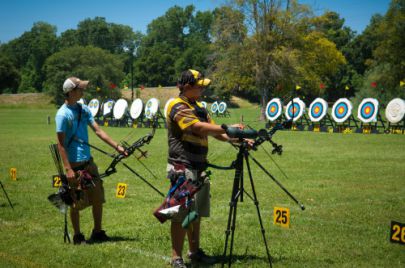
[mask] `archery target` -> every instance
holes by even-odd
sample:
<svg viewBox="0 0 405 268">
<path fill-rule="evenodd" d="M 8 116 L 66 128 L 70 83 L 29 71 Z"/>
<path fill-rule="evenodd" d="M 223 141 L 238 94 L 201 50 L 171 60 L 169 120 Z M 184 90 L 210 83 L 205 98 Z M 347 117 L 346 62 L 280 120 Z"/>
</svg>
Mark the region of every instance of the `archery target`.
<svg viewBox="0 0 405 268">
<path fill-rule="evenodd" d="M 97 99 L 93 99 L 89 102 L 88 106 L 91 113 L 94 118 L 97 114 L 99 110 L 100 104 L 98 100 Z"/>
<path fill-rule="evenodd" d="M 387 119 L 390 123 L 395 124 L 399 122 L 404 118 L 405 110 L 405 102 L 403 99 L 399 98 L 395 98 L 388 103 L 385 114 Z"/>
<path fill-rule="evenodd" d="M 377 99 L 371 98 L 366 98 L 364 99 L 363 99 L 358 108 L 358 118 L 364 123 L 366 123 L 375 122 L 377 116 L 379 103 Z"/>
<path fill-rule="evenodd" d="M 347 120 L 350 116 L 352 112 L 352 103 L 346 98 L 339 98 L 334 104 L 332 108 L 332 117 L 337 123 L 341 123 Z"/>
<path fill-rule="evenodd" d="M 266 107 L 265 114 L 268 120 L 273 121 L 274 121 L 281 115 L 282 111 L 282 107 L 281 100 L 278 98 L 273 98 L 273 99 L 269 101 Z"/>
<path fill-rule="evenodd" d="M 288 120 L 293 119 L 294 122 L 298 120 L 303 114 L 305 110 L 305 103 L 301 100 L 298 98 L 294 98 L 292 102 L 291 100 L 287 105 L 285 113 L 286 117 Z"/>
<path fill-rule="evenodd" d="M 313 122 L 317 122 L 321 121 L 326 114 L 328 109 L 328 105 L 326 101 L 324 99 L 320 98 L 316 98 L 311 104 L 309 108 L 309 116 L 311 121 Z"/>
<path fill-rule="evenodd" d="M 165 116 L 167 119 L 168 114 L 167 116 L 167 111 L 169 107 L 170 103 L 170 102 L 174 100 L 174 98 L 170 98 L 166 103 L 164 109 L 164 118 Z"/>
<path fill-rule="evenodd" d="M 115 104 L 113 110 L 113 115 L 115 119 L 121 119 L 124 115 L 126 112 L 128 108 L 128 104 L 126 100 L 124 99 L 119 99 Z"/>
<path fill-rule="evenodd" d="M 108 101 L 104 102 L 103 107 L 103 116 L 105 116 L 110 115 L 113 110 L 113 107 L 115 103 L 113 100 L 106 100 Z"/>
<path fill-rule="evenodd" d="M 204 108 L 207 108 L 207 103 L 204 101 L 199 102 L 201 103 Z"/>
<path fill-rule="evenodd" d="M 137 98 L 132 103 L 130 109 L 130 115 L 132 119 L 137 119 L 141 114 L 143 110 L 143 103 L 141 99 Z"/>
<path fill-rule="evenodd" d="M 149 99 L 145 106 L 145 117 L 148 119 L 152 119 L 155 114 L 157 113 L 159 106 L 159 102 L 156 98 L 152 98 L 150 99 Z"/>
<path fill-rule="evenodd" d="M 79 103 L 83 105 L 87 104 L 86 103 L 85 99 L 81 98 L 81 99 L 77 101 Z"/>
<path fill-rule="evenodd" d="M 212 103 L 211 107 L 211 111 L 212 113 L 216 113 L 217 112 L 219 107 L 217 106 L 219 106 L 217 101 L 213 102 L 215 103 Z"/>
<path fill-rule="evenodd" d="M 227 108 L 227 104 L 224 102 L 220 102 L 218 106 L 218 112 L 222 114 L 223 113 L 225 112 Z"/>
</svg>

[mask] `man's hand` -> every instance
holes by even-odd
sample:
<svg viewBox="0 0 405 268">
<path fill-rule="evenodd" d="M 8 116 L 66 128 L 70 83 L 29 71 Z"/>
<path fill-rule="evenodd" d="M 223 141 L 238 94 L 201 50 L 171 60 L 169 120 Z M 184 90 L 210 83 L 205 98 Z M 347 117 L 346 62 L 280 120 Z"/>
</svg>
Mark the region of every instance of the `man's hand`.
<svg viewBox="0 0 405 268">
<path fill-rule="evenodd" d="M 125 148 L 120 145 L 119 144 L 116 148 L 116 150 L 119 154 L 123 154 L 126 158 L 128 155 L 128 154 Z"/>
<path fill-rule="evenodd" d="M 76 181 L 76 176 L 74 171 L 72 170 L 74 169 L 69 168 L 68 170 L 67 168 L 66 177 L 68 181 L 68 182 L 72 182 L 72 183 Z"/>
</svg>

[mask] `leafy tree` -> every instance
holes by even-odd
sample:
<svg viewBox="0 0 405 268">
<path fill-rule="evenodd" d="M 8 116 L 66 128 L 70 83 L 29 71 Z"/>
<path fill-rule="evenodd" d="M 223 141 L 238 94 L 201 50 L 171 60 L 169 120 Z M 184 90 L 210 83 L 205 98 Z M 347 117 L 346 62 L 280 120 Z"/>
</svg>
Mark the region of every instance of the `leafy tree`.
<svg viewBox="0 0 405 268">
<path fill-rule="evenodd" d="M 212 21 L 212 14 L 209 12 L 197 12 L 194 16 L 194 6 L 191 5 L 184 8 L 176 6 L 172 7 L 162 16 L 152 21 L 148 26 L 147 34 L 142 40 L 135 64 L 135 76 L 138 83 L 150 86 L 165 85 L 171 85 L 175 84 L 181 71 L 188 68 L 195 68 L 203 71 L 207 68 L 208 64 L 207 56 L 209 55 L 209 31 Z"/>
<path fill-rule="evenodd" d="M 9 43 L 2 46 L 1 51 L 7 54 L 15 63 L 16 68 L 21 71 L 21 83 L 18 90 L 19 92 L 34 91 L 42 91 L 42 83 L 44 80 L 44 75 L 42 71 L 42 67 L 46 59 L 56 51 L 57 44 L 56 27 L 44 22 L 36 22 L 29 32 L 25 32 L 22 36 L 9 42 Z"/>
<path fill-rule="evenodd" d="M 13 93 L 17 93 L 17 89 L 19 84 L 20 76 L 20 74 L 12 60 L 7 56 L 4 54 L 0 53 L 0 94 L 5 93 L 3 92 Z"/>
<path fill-rule="evenodd" d="M 124 76 L 122 71 L 123 67 L 123 63 L 119 56 L 114 55 L 102 49 L 89 46 L 85 47 L 77 46 L 68 48 L 54 54 L 48 58 L 44 66 L 44 70 L 46 77 L 45 84 L 45 88 L 48 94 L 54 96 L 54 102 L 59 105 L 63 103 L 64 99 L 62 88 L 63 83 L 65 79 L 71 76 L 76 76 L 86 80 L 90 80 L 89 86 L 85 92 L 85 98 L 89 99 L 93 97 L 99 96 L 103 98 L 116 98 L 120 96 L 119 90 L 113 85 L 118 85 Z"/>
</svg>

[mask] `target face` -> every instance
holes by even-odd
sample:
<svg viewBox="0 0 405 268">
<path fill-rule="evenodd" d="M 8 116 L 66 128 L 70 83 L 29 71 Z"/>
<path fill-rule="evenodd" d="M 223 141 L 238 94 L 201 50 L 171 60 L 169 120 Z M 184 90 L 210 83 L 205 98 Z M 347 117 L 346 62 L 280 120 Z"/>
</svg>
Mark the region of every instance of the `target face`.
<svg viewBox="0 0 405 268">
<path fill-rule="evenodd" d="M 332 108 L 332 117 L 337 123 L 341 123 L 347 120 L 350 116 L 352 112 L 352 103 L 346 98 L 341 98 L 335 102 Z"/>
<path fill-rule="evenodd" d="M 156 98 L 152 98 L 150 99 L 149 99 L 145 106 L 145 117 L 148 119 L 152 119 L 155 114 L 157 113 L 159 106 L 159 102 Z"/>
<path fill-rule="evenodd" d="M 199 102 L 201 103 L 204 108 L 207 108 L 207 103 L 204 101 Z"/>
<path fill-rule="evenodd" d="M 138 99 L 135 99 L 131 105 L 130 111 L 130 115 L 132 119 L 136 119 L 141 115 L 143 108 L 143 103 L 141 99 L 137 98 Z"/>
<path fill-rule="evenodd" d="M 293 119 L 294 122 L 298 120 L 303 114 L 305 110 L 305 103 L 301 100 L 298 98 L 294 98 L 292 102 L 291 100 L 287 105 L 285 113 L 286 117 L 288 120 Z"/>
<path fill-rule="evenodd" d="M 170 104 L 170 102 L 174 100 L 174 98 L 170 98 L 166 103 L 164 109 L 164 117 L 167 118 L 168 117 L 167 112 L 168 108 Z"/>
<path fill-rule="evenodd" d="M 218 106 L 218 112 L 222 114 L 223 113 L 225 112 L 227 108 L 227 104 L 224 102 L 220 102 Z"/>
<path fill-rule="evenodd" d="M 97 114 L 99 110 L 100 104 L 98 100 L 97 99 L 93 99 L 89 102 L 88 106 L 91 113 L 94 118 Z"/>
<path fill-rule="evenodd" d="M 326 101 L 324 99 L 320 98 L 316 98 L 311 104 L 309 108 L 309 116 L 312 122 L 318 122 L 324 118 L 326 114 L 328 109 L 328 105 Z"/>
<path fill-rule="evenodd" d="M 112 110 L 115 103 L 113 100 L 110 100 L 106 101 L 103 105 L 103 116 L 106 116 L 112 113 Z"/>
<path fill-rule="evenodd" d="M 119 120 L 119 119 L 123 118 L 123 117 L 126 112 L 128 108 L 128 104 L 126 100 L 124 99 L 119 99 L 115 104 L 113 110 L 113 114 L 114 118 Z"/>
<path fill-rule="evenodd" d="M 217 101 L 215 101 L 211 106 L 211 111 L 212 113 L 216 113 L 218 110 L 219 106 Z"/>
<path fill-rule="evenodd" d="M 273 98 L 273 99 L 269 101 L 266 107 L 265 114 L 268 120 L 273 121 L 274 121 L 281 115 L 282 111 L 282 107 L 281 100 L 278 98 Z"/>
<path fill-rule="evenodd" d="M 385 114 L 387 119 L 390 123 L 395 124 L 403 120 L 405 113 L 405 102 L 404 100 L 399 98 L 395 98 L 388 103 Z"/>
<path fill-rule="evenodd" d="M 367 99 L 363 99 L 358 108 L 358 118 L 364 123 L 376 122 L 376 116 L 377 118 L 378 108 L 379 103 L 376 99 L 372 98 L 365 98 Z"/>
</svg>

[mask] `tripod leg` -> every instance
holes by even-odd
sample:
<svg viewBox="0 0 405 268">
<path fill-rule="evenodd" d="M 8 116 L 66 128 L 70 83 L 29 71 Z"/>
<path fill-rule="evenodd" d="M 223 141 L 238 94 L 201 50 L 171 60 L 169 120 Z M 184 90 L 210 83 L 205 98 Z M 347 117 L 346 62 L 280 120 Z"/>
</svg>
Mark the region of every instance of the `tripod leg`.
<svg viewBox="0 0 405 268">
<path fill-rule="evenodd" d="M 228 218 L 227 228 L 226 232 L 225 245 L 224 247 L 223 258 L 222 266 L 223 268 L 225 263 L 228 244 L 228 241 L 230 232 L 232 232 L 231 240 L 230 253 L 228 265 L 231 266 L 234 235 L 236 220 L 236 216 L 237 204 L 240 193 L 241 192 L 239 187 L 240 185 L 240 177 L 243 171 L 240 170 L 240 165 L 237 165 L 237 167 L 235 173 L 231 199 L 229 204 L 230 208 Z M 242 159 L 243 161 L 243 158 L 239 158 Z"/>
<path fill-rule="evenodd" d="M 9 198 L 7 192 L 5 190 L 3 185 L 1 181 L 0 180 L 0 184 L 6 197 L 11 208 L 14 209 L 10 199 Z"/>
<path fill-rule="evenodd" d="M 253 196 L 253 200 L 256 207 L 258 217 L 262 235 L 266 251 L 268 260 L 270 267 L 272 267 L 271 257 L 269 251 L 267 242 L 265 234 L 265 230 L 263 224 L 259 207 L 259 204 L 255 190 L 253 179 L 251 172 L 250 166 L 247 155 L 245 155 L 245 159 L 251 185 Z"/>
</svg>

